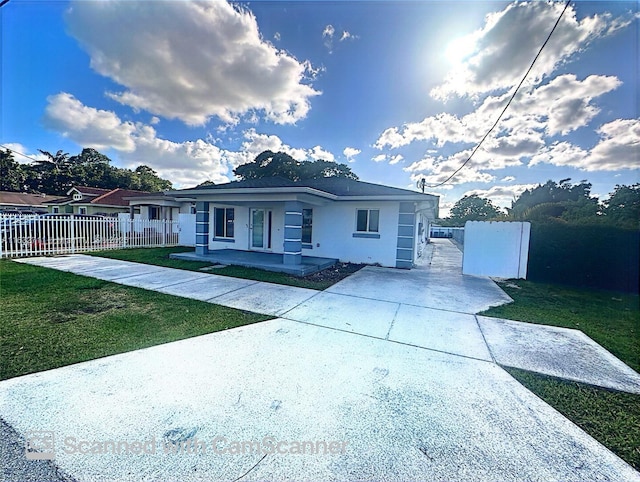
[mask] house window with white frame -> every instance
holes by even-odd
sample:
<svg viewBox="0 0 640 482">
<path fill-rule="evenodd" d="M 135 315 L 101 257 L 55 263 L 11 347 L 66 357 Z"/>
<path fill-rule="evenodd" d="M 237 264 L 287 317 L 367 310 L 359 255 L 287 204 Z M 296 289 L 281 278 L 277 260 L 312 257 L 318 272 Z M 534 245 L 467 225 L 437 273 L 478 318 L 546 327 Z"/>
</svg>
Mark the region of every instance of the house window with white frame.
<svg viewBox="0 0 640 482">
<path fill-rule="evenodd" d="M 379 233 L 379 209 L 357 209 L 356 227 L 356 231 L 360 233 Z"/>
<path fill-rule="evenodd" d="M 78 214 L 82 215 L 86 215 L 87 213 L 87 208 L 85 207 L 79 207 L 78 210 Z"/>
<path fill-rule="evenodd" d="M 215 229 L 214 238 L 234 238 L 234 223 L 235 213 L 234 208 L 215 208 Z"/>
</svg>

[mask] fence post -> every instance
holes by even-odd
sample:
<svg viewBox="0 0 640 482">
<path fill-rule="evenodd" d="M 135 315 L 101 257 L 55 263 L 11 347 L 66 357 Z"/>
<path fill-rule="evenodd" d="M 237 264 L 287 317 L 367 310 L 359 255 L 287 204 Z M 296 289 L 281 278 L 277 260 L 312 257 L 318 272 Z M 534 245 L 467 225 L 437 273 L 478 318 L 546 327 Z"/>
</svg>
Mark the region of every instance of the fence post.
<svg viewBox="0 0 640 482">
<path fill-rule="evenodd" d="M 74 214 L 71 214 L 70 219 L 70 227 L 71 247 L 71 251 L 74 255 L 75 253 L 75 218 Z"/>
</svg>

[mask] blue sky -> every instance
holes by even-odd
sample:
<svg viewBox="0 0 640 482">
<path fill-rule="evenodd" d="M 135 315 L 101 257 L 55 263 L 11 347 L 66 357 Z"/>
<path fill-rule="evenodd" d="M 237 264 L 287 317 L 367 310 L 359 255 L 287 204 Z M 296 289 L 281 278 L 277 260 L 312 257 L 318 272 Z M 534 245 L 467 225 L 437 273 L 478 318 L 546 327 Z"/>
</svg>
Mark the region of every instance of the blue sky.
<svg viewBox="0 0 640 482">
<path fill-rule="evenodd" d="M 39 149 L 77 154 L 84 147 L 93 147 L 108 155 L 118 167 L 150 166 L 179 187 L 189 187 L 208 179 L 218 182 L 233 180 L 233 167 L 251 160 L 265 149 L 286 151 L 298 159 L 325 159 L 347 163 L 362 180 L 413 189 L 420 178 L 437 185 L 459 167 L 496 118 L 558 17 L 565 4 L 541 2 L 432 1 L 254 2 L 229 4 L 221 0 L 199 3 L 184 1 L 11 1 L 0 9 L 2 49 L 0 143 L 37 158 Z M 465 194 L 476 193 L 506 207 L 522 190 L 550 179 L 590 180 L 594 193 L 606 198 L 616 185 L 640 182 L 640 130 L 638 90 L 638 2 L 587 2 L 573 2 L 501 123 L 466 167 L 447 184 L 427 191 L 441 195 L 441 214 Z"/>
</svg>

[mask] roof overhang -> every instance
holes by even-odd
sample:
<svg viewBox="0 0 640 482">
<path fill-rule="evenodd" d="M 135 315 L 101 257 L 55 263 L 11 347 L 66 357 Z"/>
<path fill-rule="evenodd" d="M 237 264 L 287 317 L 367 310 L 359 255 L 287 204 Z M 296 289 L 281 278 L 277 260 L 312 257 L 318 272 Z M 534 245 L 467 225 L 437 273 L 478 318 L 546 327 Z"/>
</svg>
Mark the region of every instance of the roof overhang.
<svg viewBox="0 0 640 482">
<path fill-rule="evenodd" d="M 309 204 L 322 205 L 334 201 L 384 201 L 417 202 L 438 203 L 438 196 L 418 193 L 403 195 L 359 196 L 339 196 L 309 187 L 279 187 L 275 188 L 250 188 L 208 189 L 203 189 L 183 191 L 171 191 L 167 194 L 181 200 L 183 195 L 193 200 L 204 200 L 232 204 L 249 203 L 259 201 L 264 202 L 297 201 Z"/>
</svg>

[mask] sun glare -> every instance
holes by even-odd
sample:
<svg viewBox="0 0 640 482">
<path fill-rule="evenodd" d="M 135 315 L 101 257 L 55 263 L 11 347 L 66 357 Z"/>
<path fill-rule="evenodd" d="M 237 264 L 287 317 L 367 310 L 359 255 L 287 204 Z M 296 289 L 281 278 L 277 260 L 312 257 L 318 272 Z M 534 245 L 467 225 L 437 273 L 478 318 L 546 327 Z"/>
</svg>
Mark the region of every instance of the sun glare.
<svg viewBox="0 0 640 482">
<path fill-rule="evenodd" d="M 449 63 L 456 65 L 460 64 L 469 56 L 473 53 L 475 45 L 473 39 L 468 36 L 457 38 L 451 41 L 447 46 L 444 53 L 445 57 Z"/>
</svg>

